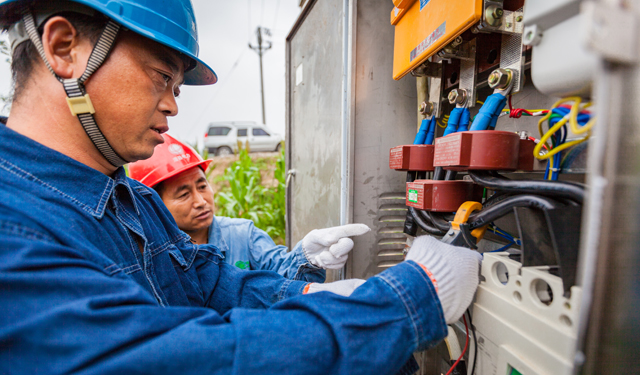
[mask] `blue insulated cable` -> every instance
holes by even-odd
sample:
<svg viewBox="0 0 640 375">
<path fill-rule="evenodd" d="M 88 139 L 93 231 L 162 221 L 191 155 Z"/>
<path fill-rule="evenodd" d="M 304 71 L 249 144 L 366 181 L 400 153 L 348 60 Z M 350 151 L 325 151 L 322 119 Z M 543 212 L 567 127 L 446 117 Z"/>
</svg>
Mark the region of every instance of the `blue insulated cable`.
<svg viewBox="0 0 640 375">
<path fill-rule="evenodd" d="M 497 93 L 489 96 L 475 118 L 470 130 L 474 131 L 481 130 L 486 130 L 495 127 L 498 118 L 502 110 L 505 106 L 507 102 L 507 97 Z"/>
<path fill-rule="evenodd" d="M 434 115 L 430 121 L 429 129 L 427 133 L 425 144 L 430 145 L 434 143 L 436 124 L 436 119 Z"/>
<path fill-rule="evenodd" d="M 413 145 L 420 145 L 425 144 L 425 140 L 427 137 L 427 133 L 429 129 L 429 120 L 425 119 L 423 119 L 419 130 L 414 139 Z"/>
<path fill-rule="evenodd" d="M 464 108 L 463 112 L 462 113 L 459 126 L 457 132 L 467 131 L 469 129 L 470 117 L 470 112 L 468 108 Z"/>
<path fill-rule="evenodd" d="M 464 108 L 454 108 L 451 113 L 446 127 L 443 136 L 446 136 L 450 134 L 455 133 L 458 129 L 458 127 Z"/>
</svg>

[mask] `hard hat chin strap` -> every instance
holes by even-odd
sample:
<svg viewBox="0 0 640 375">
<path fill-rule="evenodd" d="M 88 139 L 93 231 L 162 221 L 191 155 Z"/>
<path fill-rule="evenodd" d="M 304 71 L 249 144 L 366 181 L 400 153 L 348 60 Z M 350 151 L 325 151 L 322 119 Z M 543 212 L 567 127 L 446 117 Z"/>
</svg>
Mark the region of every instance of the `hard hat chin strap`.
<svg viewBox="0 0 640 375">
<path fill-rule="evenodd" d="M 67 100 L 71 113 L 78 118 L 85 131 L 95 146 L 100 152 L 113 166 L 118 167 L 128 163 L 113 149 L 99 128 L 94 117 L 95 110 L 85 89 L 84 84 L 89 77 L 103 64 L 115 42 L 120 26 L 113 21 L 109 21 L 96 43 L 88 60 L 86 69 L 79 79 L 64 79 L 58 76 L 52 68 L 46 57 L 44 50 L 33 16 L 29 11 L 22 16 L 26 32 L 49 70 L 63 85 L 67 96 Z"/>
</svg>

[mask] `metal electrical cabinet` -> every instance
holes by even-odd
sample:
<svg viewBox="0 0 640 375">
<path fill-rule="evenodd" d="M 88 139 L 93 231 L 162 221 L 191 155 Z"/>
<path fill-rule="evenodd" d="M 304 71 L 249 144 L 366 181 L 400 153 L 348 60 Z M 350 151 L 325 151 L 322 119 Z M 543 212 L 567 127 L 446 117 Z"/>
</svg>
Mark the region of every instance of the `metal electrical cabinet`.
<svg viewBox="0 0 640 375">
<path fill-rule="evenodd" d="M 343 0 L 319 0 L 309 2 L 287 40 L 287 131 L 286 151 L 287 167 L 293 173 L 287 192 L 287 243 L 293 245 L 313 229 L 334 226 L 349 222 L 365 223 L 372 228 L 372 232 L 358 238 L 348 264 L 346 277 L 367 278 L 402 260 L 405 238 L 401 230 L 406 209 L 404 202 L 404 180 L 387 168 L 389 147 L 411 140 L 415 133 L 417 96 L 414 80 L 394 81 L 392 77 L 394 28 L 389 27 L 389 0 L 346 1 L 352 5 L 346 15 Z M 341 196 L 342 189 L 346 189 L 346 198 Z"/>
<path fill-rule="evenodd" d="M 427 186 L 460 186 L 473 183 L 485 189 L 483 199 L 463 197 L 461 209 L 472 203 L 483 213 L 491 210 L 491 197 L 502 203 L 509 200 L 547 198 L 552 201 L 551 208 L 511 206 L 502 214 L 467 229 L 486 230 L 490 223 L 492 228 L 476 246 L 484 255 L 479 286 L 468 315 L 473 322 L 471 331 L 460 322 L 450 325 L 446 343 L 418 355 L 422 375 L 443 374 L 461 357 L 460 373 L 483 375 L 535 374 L 614 373 L 638 373 L 638 282 L 638 204 L 637 128 L 640 51 L 636 30 L 640 30 L 640 2 L 601 0 L 316 0 L 308 3 L 287 39 L 287 244 L 294 245 L 311 230 L 350 223 L 366 223 L 373 231 L 357 238 L 345 271 L 328 273 L 328 281 L 344 278 L 368 278 L 403 260 L 403 251 L 415 236 L 427 232 L 440 237 L 443 242 L 464 234 L 467 247 L 476 248 L 455 220 L 451 209 L 417 204 L 418 186 L 426 203 Z M 470 139 L 500 132 L 515 144 L 495 160 L 516 160 L 518 168 L 463 164 L 461 155 L 501 148 L 492 140 L 474 144 Z M 582 190 L 578 199 L 551 193 L 548 185 L 523 192 L 511 188 L 544 179 L 555 180 L 556 187 L 572 185 Z M 419 142 L 416 129 L 419 115 L 435 127 L 435 144 Z M 455 111 L 466 110 L 468 127 L 443 136 Z M 492 125 L 478 129 L 487 116 L 483 109 L 492 112 Z M 417 153 L 421 168 L 411 169 L 413 150 Z M 541 151 L 545 141 L 562 128 L 546 151 Z M 510 187 L 485 181 L 491 179 L 510 180 Z M 465 353 L 462 347 L 470 332 L 475 336 Z M 520 169 L 520 159 L 540 159 Z M 492 107 L 497 95 L 502 95 L 502 106 Z M 427 161 L 426 147 L 432 147 L 430 168 Z M 429 188 L 430 202 L 435 201 L 435 187 Z M 411 218 L 424 223 L 409 228 Z M 578 127 L 579 114 L 588 119 Z"/>
</svg>

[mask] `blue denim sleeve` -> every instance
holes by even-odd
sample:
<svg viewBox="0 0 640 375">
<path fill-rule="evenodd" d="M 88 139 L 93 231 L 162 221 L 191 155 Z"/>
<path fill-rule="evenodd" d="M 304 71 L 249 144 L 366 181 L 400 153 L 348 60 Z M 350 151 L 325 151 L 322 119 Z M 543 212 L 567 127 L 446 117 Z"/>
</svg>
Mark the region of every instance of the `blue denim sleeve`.
<svg viewBox="0 0 640 375">
<path fill-rule="evenodd" d="M 301 240 L 290 252 L 286 246 L 277 246 L 267 233 L 251 224 L 250 258 L 252 269 L 267 270 L 274 271 L 288 279 L 322 283 L 326 277 L 326 271 L 309 263 L 302 251 Z"/>
<path fill-rule="evenodd" d="M 286 298 L 266 309 L 234 308 L 221 315 L 213 309 L 187 306 L 160 307 L 152 296 L 123 272 L 102 268 L 84 252 L 32 238 L 28 239 L 0 233 L 0 345 L 0 364 L 16 374 L 45 372 L 49 374 L 73 373 L 90 374 L 152 373 L 157 374 L 327 374 L 393 374 L 408 360 L 413 352 L 434 344 L 444 338 L 446 329 L 442 311 L 433 286 L 416 263 L 406 262 L 372 278 L 348 298 L 325 292 Z M 244 283 L 243 292 L 247 296 L 250 288 L 258 288 L 263 281 L 275 284 L 276 274 L 268 272 L 242 272 L 220 261 L 219 280 L 213 294 L 216 298 L 238 292 L 238 287 L 224 291 L 235 278 Z M 295 294 L 295 287 L 282 292 Z M 293 287 L 296 281 L 287 281 Z"/>
</svg>

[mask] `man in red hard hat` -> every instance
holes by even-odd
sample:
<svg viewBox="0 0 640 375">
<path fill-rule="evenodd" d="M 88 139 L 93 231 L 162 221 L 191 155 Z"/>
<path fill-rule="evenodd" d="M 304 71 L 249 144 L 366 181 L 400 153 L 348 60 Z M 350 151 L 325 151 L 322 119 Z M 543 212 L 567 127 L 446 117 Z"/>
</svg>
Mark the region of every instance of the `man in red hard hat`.
<svg viewBox="0 0 640 375">
<path fill-rule="evenodd" d="M 0 372 L 19 374 L 275 374 L 394 374 L 409 361 L 414 351 L 433 346 L 447 335 L 446 323 L 458 320 L 470 303 L 478 283 L 479 254 L 425 237 L 416 239 L 405 261 L 369 279 L 348 297 L 326 292 L 302 295 L 311 283 L 284 278 L 273 271 L 245 271 L 225 263 L 219 249 L 212 245 L 196 245 L 177 226 L 166 206 L 152 189 L 126 176 L 123 165 L 150 157 L 168 129 L 167 118 L 179 112 L 175 98 L 182 85 L 214 84 L 216 74 L 198 58 L 198 41 L 193 7 L 189 0 L 0 0 L 0 29 L 9 33 L 15 89 L 10 116 L 0 121 Z M 330 238 L 315 238 L 312 250 L 321 255 L 342 242 L 340 235 Z"/>
<path fill-rule="evenodd" d="M 173 216 L 179 228 L 186 232 L 195 244 L 213 244 L 225 255 L 225 262 L 243 269 L 274 271 L 289 279 L 321 283 L 325 280 L 325 269 L 338 269 L 343 267 L 347 260 L 349 251 L 353 248 L 353 241 L 347 236 L 356 236 L 368 232 L 369 228 L 362 224 L 352 224 L 344 226 L 313 231 L 290 251 L 284 246 L 277 246 L 266 232 L 254 226 L 253 222 L 249 220 L 214 216 L 214 194 L 206 178 L 205 172 L 211 160 L 202 160 L 200 155 L 188 146 L 168 135 L 163 133 L 165 143 L 157 146 L 151 158 L 130 164 L 128 168 L 131 177 L 154 189 L 159 195 Z M 313 252 L 313 250 L 328 247 L 317 245 L 317 241 L 328 241 L 329 238 L 335 238 L 335 247 L 329 252 Z M 322 286 L 312 285 L 310 291 Z"/>
</svg>

